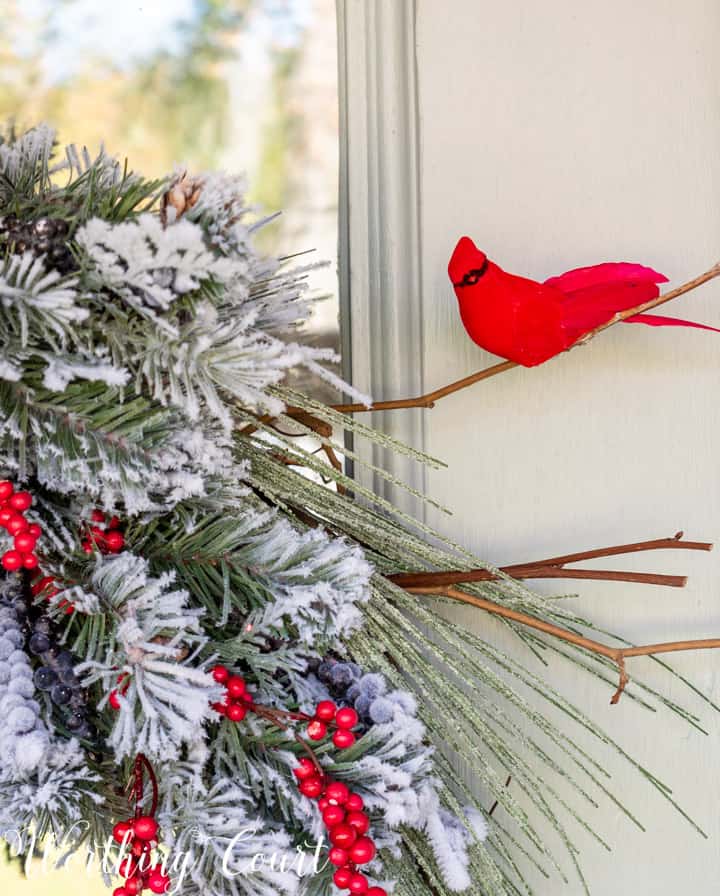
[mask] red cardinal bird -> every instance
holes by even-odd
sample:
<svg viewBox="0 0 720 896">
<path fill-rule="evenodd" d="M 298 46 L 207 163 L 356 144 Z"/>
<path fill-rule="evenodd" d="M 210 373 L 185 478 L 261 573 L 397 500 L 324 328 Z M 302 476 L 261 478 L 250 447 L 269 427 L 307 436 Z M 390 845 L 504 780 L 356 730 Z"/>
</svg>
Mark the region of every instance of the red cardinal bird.
<svg viewBox="0 0 720 896">
<path fill-rule="evenodd" d="M 480 346 L 490 352 L 527 367 L 538 365 L 569 348 L 598 326 L 608 322 L 619 312 L 636 307 L 660 295 L 658 283 L 667 282 L 666 277 L 647 267 L 630 263 L 605 263 L 569 271 L 542 283 L 507 273 L 487 258 L 467 236 L 459 240 L 450 261 L 448 271 L 458 299 L 462 321 L 470 337 Z M 650 314 L 636 314 L 623 320 L 627 323 L 642 323 L 653 326 L 685 326 L 720 331 L 697 323 Z"/>
</svg>

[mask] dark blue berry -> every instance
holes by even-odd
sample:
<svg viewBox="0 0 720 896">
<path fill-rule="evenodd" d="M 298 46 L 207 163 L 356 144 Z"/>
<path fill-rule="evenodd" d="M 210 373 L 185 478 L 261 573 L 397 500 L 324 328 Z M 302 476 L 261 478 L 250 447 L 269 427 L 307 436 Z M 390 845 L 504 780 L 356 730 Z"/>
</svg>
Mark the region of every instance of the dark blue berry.
<svg viewBox="0 0 720 896">
<path fill-rule="evenodd" d="M 34 681 L 37 688 L 41 690 L 49 690 L 56 683 L 57 677 L 55 673 L 52 669 L 43 666 L 37 669 L 34 675 Z"/>
<path fill-rule="evenodd" d="M 73 668 L 59 667 L 57 671 L 58 677 L 61 683 L 73 689 L 79 688 L 80 683 L 74 673 Z"/>
<path fill-rule="evenodd" d="M 317 672 L 317 677 L 326 684 L 330 681 L 330 675 L 333 668 L 338 662 L 334 660 L 324 660 L 319 666 Z"/>
<path fill-rule="evenodd" d="M 74 712 L 68 716 L 66 723 L 68 730 L 74 733 L 78 731 L 83 726 L 86 724 L 85 719 L 83 714 L 79 712 Z"/>
<path fill-rule="evenodd" d="M 332 669 L 330 673 L 330 681 L 334 688 L 341 689 L 347 689 L 354 681 L 355 677 L 349 664 L 341 663 L 337 663 Z"/>
<path fill-rule="evenodd" d="M 64 684 L 57 684 L 52 687 L 51 694 L 51 698 L 54 703 L 58 705 L 65 705 L 72 699 L 72 689 Z"/>
<path fill-rule="evenodd" d="M 34 655 L 39 655 L 49 650 L 51 643 L 48 635 L 43 632 L 36 631 L 30 638 L 28 644 L 29 649 Z"/>
<path fill-rule="evenodd" d="M 366 719 L 369 717 L 369 711 L 371 702 L 371 698 L 361 695 L 354 702 L 354 707 L 361 718 Z"/>
</svg>

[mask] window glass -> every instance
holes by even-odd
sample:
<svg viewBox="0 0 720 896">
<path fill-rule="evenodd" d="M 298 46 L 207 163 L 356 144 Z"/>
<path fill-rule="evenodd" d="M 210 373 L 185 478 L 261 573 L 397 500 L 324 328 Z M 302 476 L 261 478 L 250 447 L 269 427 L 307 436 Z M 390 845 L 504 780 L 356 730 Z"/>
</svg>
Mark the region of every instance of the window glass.
<svg viewBox="0 0 720 896">
<path fill-rule="evenodd" d="M 302 338 L 320 345 L 338 346 L 337 265 L 338 128 L 335 0 L 156 0 L 152 2 L 100 3 L 95 0 L 0 0 L 0 120 L 13 119 L 20 128 L 44 119 L 57 128 L 61 140 L 87 146 L 92 152 L 104 143 L 108 151 L 149 175 L 162 176 L 178 165 L 194 173 L 213 168 L 248 173 L 249 195 L 263 213 L 283 213 L 260 232 L 259 239 L 264 250 L 283 256 L 315 250 L 301 261 L 326 260 L 330 265 L 309 275 L 315 292 L 331 297 L 320 303 Z M 333 397 L 321 383 L 301 383 L 323 399 Z"/>
</svg>

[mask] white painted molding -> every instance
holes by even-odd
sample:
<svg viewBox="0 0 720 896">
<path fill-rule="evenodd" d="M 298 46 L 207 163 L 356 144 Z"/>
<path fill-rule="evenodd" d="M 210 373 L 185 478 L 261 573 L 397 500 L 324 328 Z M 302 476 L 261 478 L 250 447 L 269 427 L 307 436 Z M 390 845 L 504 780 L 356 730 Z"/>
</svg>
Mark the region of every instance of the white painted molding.
<svg viewBox="0 0 720 896">
<path fill-rule="evenodd" d="M 420 203 L 418 183 L 419 157 L 415 39 L 416 0 L 337 0 L 340 101 L 340 262 L 341 312 L 345 373 L 357 387 L 378 399 L 418 394 L 423 388 Z M 372 423 L 415 447 L 423 448 L 423 411 L 404 410 L 375 414 Z M 415 463 L 385 456 L 381 462 L 400 478 L 419 489 L 423 486 L 423 470 Z M 418 510 L 410 501 L 403 508 Z M 383 491 L 379 481 L 372 484 Z M 381 461 L 375 453 L 370 459 Z"/>
</svg>

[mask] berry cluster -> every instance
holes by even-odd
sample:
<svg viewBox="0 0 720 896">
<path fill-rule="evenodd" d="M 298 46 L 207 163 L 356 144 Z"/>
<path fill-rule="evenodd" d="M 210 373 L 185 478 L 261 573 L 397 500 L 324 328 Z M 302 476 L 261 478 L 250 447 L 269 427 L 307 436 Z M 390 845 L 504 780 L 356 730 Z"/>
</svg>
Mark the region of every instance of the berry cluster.
<svg viewBox="0 0 720 896">
<path fill-rule="evenodd" d="M 311 758 L 303 757 L 294 771 L 302 794 L 317 801 L 324 822 L 327 828 L 330 843 L 329 862 L 337 868 L 332 879 L 338 888 L 347 890 L 354 896 L 388 896 L 383 888 L 369 885 L 368 878 L 357 869 L 372 861 L 376 854 L 375 843 L 367 835 L 370 825 L 369 816 L 363 811 L 364 805 L 361 795 L 351 792 L 343 782 L 329 780 Z"/>
<path fill-rule="evenodd" d="M 15 491 L 13 484 L 4 479 L 0 484 L 0 524 L 13 538 L 13 548 L 5 552 L 0 561 L 4 569 L 9 572 L 15 572 L 22 569 L 33 570 L 37 568 L 39 563 L 35 550 L 36 543 L 42 531 L 39 525 L 28 522 L 24 514 L 32 505 L 32 497 L 28 491 Z"/>
<path fill-rule="evenodd" d="M 74 672 L 74 668 L 79 660 L 69 651 L 61 648 L 54 639 L 52 631 L 52 620 L 47 616 L 42 615 L 29 624 L 28 651 L 40 659 L 41 665 L 36 668 L 33 678 L 36 688 L 41 691 L 48 692 L 52 701 L 64 715 L 64 724 L 74 736 L 85 739 L 91 738 L 94 733 L 89 721 L 86 694 Z"/>
<path fill-rule="evenodd" d="M 119 872 L 124 879 L 124 884 L 114 890 L 113 896 L 137 896 L 147 887 L 153 894 L 167 894 L 172 882 L 160 863 L 153 860 L 153 849 L 157 845 L 158 825 L 155 819 L 149 815 L 142 815 L 125 821 L 118 822 L 113 829 L 113 839 L 130 852 L 120 863 Z"/>
<path fill-rule="evenodd" d="M 222 665 L 216 665 L 212 671 L 213 677 L 216 682 L 225 686 L 226 691 L 224 700 L 213 704 L 213 709 L 233 722 L 239 723 L 244 720 L 253 701 L 252 695 L 248 692 L 245 680 L 241 677 L 231 673 L 229 669 Z"/>
<path fill-rule="evenodd" d="M 354 708 L 350 707 L 337 708 L 331 700 L 323 700 L 317 705 L 314 718 L 310 721 L 307 727 L 307 734 L 310 739 L 316 741 L 322 740 L 327 736 L 329 728 L 334 726 L 335 730 L 332 739 L 334 745 L 339 749 L 346 749 L 352 746 L 356 741 L 356 737 L 352 730 L 358 725 L 359 719 L 358 714 Z"/>
<path fill-rule="evenodd" d="M 359 717 L 359 734 L 376 724 L 385 724 L 391 722 L 395 715 L 396 704 L 400 705 L 404 711 L 408 711 L 407 699 L 403 692 L 395 691 L 388 694 L 386 681 L 376 673 L 366 673 L 355 663 L 342 661 L 327 655 L 320 661 L 313 661 L 308 667 L 326 687 L 339 704 L 353 706 Z"/>
<path fill-rule="evenodd" d="M 125 543 L 124 537 L 120 529 L 120 519 L 116 516 L 112 516 L 108 522 L 105 512 L 96 508 L 92 513 L 91 518 L 93 525 L 85 526 L 82 547 L 86 554 L 93 553 L 96 549 L 102 553 L 118 554 L 123 548 Z"/>
</svg>

